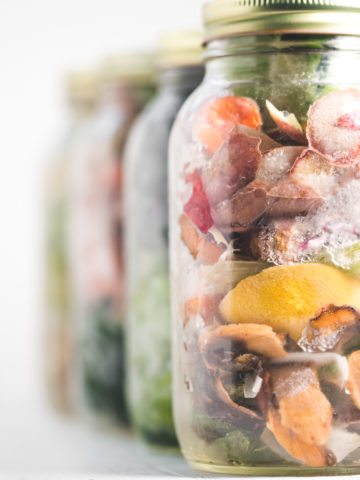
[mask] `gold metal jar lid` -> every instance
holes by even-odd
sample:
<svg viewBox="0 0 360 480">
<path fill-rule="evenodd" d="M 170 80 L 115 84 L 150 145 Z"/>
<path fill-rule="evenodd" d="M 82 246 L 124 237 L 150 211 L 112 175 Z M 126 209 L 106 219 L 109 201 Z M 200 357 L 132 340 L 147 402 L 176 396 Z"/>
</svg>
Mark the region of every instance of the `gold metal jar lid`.
<svg viewBox="0 0 360 480">
<path fill-rule="evenodd" d="M 203 6 L 203 14 L 205 29 L 205 43 L 212 39 L 227 36 L 278 33 L 311 33 L 360 35 L 360 0 L 212 0 Z"/>
<path fill-rule="evenodd" d="M 65 86 L 68 100 L 71 104 L 80 103 L 95 104 L 98 98 L 99 92 L 99 78 L 98 73 L 94 70 L 81 70 L 75 71 L 69 73 L 65 81 Z"/>
<path fill-rule="evenodd" d="M 105 82 L 110 81 L 121 81 L 132 84 L 152 84 L 154 81 L 155 56 L 153 52 L 135 51 L 134 52 L 130 52 L 115 54 L 107 57 L 103 62 L 100 69 L 100 74 L 101 80 Z"/>
<path fill-rule="evenodd" d="M 202 62 L 203 46 L 202 48 L 203 35 L 200 30 L 185 30 L 183 31 L 176 31 L 165 34 L 160 38 L 158 53 L 158 65 L 160 69 L 175 67 L 188 66 L 201 64 Z"/>
</svg>

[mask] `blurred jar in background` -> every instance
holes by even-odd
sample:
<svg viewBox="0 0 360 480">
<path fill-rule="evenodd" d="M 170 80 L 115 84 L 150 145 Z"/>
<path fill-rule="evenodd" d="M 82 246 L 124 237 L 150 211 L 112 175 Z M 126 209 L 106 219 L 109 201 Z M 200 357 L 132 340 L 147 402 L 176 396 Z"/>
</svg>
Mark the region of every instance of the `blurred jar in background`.
<svg viewBox="0 0 360 480">
<path fill-rule="evenodd" d="M 166 446 L 177 445 L 172 415 L 171 382 L 171 329 L 169 299 L 167 176 L 167 154 L 169 133 L 176 114 L 185 99 L 202 80 L 203 68 L 200 64 L 201 51 L 200 32 L 178 32 L 164 36 L 160 45 L 159 60 L 159 87 L 157 96 L 139 117 L 129 137 L 125 157 L 126 242 L 128 308 L 127 331 L 127 391 L 132 420 L 136 428 L 145 439 L 154 444 Z"/>
<path fill-rule="evenodd" d="M 71 175 L 72 209 L 69 245 L 72 261 L 73 298 L 77 321 L 77 363 L 75 389 L 79 411 L 98 424 L 105 423 L 122 423 L 126 421 L 124 393 L 124 344 L 123 333 L 124 311 L 124 290 L 123 245 L 122 157 L 125 138 L 134 119 L 154 92 L 152 73 L 153 56 L 146 54 L 113 56 L 105 61 L 101 73 L 100 102 L 86 141 L 75 162 Z"/>
<path fill-rule="evenodd" d="M 69 265 L 66 249 L 66 233 L 68 226 L 68 171 L 76 149 L 88 125 L 95 108 L 98 95 L 97 75 L 93 72 L 78 71 L 70 74 L 67 80 L 66 90 L 68 107 L 66 122 L 66 130 L 60 143 L 46 172 L 45 181 L 45 285 L 45 368 L 46 382 L 49 398 L 53 406 L 59 411 L 65 413 L 70 412 L 72 407 L 70 382 L 73 358 L 73 321 L 70 308 Z"/>
</svg>

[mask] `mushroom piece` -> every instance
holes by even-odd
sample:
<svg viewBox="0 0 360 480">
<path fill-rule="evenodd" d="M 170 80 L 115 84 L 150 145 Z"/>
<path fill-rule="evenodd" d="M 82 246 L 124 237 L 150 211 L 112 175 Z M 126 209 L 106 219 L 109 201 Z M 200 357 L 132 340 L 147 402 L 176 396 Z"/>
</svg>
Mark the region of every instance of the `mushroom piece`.
<svg viewBox="0 0 360 480">
<path fill-rule="evenodd" d="M 308 325 L 304 330 L 303 334 L 299 342 L 299 345 L 304 351 L 315 352 L 333 351 L 343 355 L 348 349 L 356 336 L 360 335 L 360 316 L 358 311 L 352 307 L 348 306 L 341 306 L 329 305 L 322 310 L 317 317 L 311 320 Z"/>
<path fill-rule="evenodd" d="M 202 183 L 210 205 L 215 205 L 223 200 L 228 198 L 237 191 L 252 181 L 255 177 L 261 158 L 259 147 L 261 141 L 260 138 L 242 133 L 238 133 L 235 128 L 228 138 L 215 153 L 212 158 L 202 170 Z"/>
<path fill-rule="evenodd" d="M 294 457 L 311 466 L 320 466 L 331 465 L 336 462 L 334 455 L 326 448 L 326 444 L 331 434 L 331 424 L 333 413 L 330 403 L 321 390 L 316 370 L 312 365 L 297 365 L 290 364 L 283 366 L 270 368 L 270 386 L 272 395 L 268 400 L 270 404 L 268 411 L 268 428 L 272 431 L 280 445 Z"/>
<path fill-rule="evenodd" d="M 239 361 L 238 356 L 245 353 L 253 353 L 270 359 L 287 357 L 288 353 L 285 348 L 287 339 L 285 335 L 275 333 L 270 326 L 262 324 L 229 324 L 220 326 L 202 335 L 199 341 L 199 349 L 203 356 L 209 368 L 219 371 L 231 371 L 236 370 L 236 365 Z"/>
<path fill-rule="evenodd" d="M 180 217 L 179 222 L 181 230 L 181 239 L 188 248 L 189 251 L 193 258 L 203 264 L 208 265 L 212 265 L 216 263 L 226 248 L 223 244 L 218 244 L 213 241 L 211 241 L 212 237 L 208 239 L 204 238 L 186 215 L 182 214 Z"/>
<path fill-rule="evenodd" d="M 266 105 L 270 115 L 273 120 L 281 131 L 283 132 L 297 143 L 301 145 L 307 145 L 308 143 L 307 139 L 302 128 L 295 115 L 286 111 L 279 111 L 270 101 L 266 100 Z"/>
</svg>

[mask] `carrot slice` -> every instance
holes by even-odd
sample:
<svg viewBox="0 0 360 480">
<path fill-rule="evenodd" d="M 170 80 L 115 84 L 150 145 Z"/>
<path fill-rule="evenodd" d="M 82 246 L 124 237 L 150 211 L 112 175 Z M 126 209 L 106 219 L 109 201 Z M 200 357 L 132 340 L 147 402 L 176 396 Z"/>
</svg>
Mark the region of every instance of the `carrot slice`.
<svg viewBox="0 0 360 480">
<path fill-rule="evenodd" d="M 351 394 L 352 399 L 356 407 L 360 409 L 360 350 L 352 352 L 348 359 L 348 367 L 349 367 L 347 387 Z"/>
<path fill-rule="evenodd" d="M 244 125 L 256 129 L 260 128 L 262 121 L 259 108 L 255 101 L 249 98 L 232 96 L 225 96 L 218 98 L 209 100 L 204 103 L 196 115 L 194 125 L 195 135 L 202 143 L 210 153 L 213 153 L 224 141 L 236 124 Z"/>
<path fill-rule="evenodd" d="M 336 464 L 336 459 L 334 454 L 324 446 L 318 446 L 313 444 L 309 444 L 300 439 L 291 429 L 283 425 L 279 413 L 273 408 L 271 408 L 268 413 L 268 427 L 274 434 L 280 445 L 291 455 L 309 466 L 319 467 L 322 466 L 331 466 Z"/>
</svg>

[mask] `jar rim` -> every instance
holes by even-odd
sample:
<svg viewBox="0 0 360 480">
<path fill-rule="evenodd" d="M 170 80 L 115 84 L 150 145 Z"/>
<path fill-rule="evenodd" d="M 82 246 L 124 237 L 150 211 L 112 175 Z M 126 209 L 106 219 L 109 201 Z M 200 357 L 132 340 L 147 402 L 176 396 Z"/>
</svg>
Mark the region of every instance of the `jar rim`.
<svg viewBox="0 0 360 480">
<path fill-rule="evenodd" d="M 219 37 L 285 33 L 316 34 L 360 35 L 360 3 L 356 0 L 211 0 L 203 6 L 203 20 L 205 28 L 205 44 L 214 39 Z"/>
</svg>

